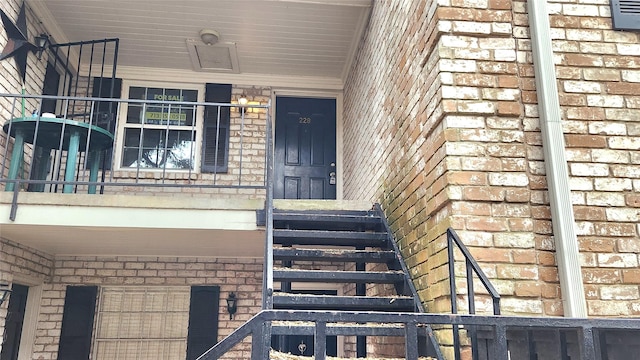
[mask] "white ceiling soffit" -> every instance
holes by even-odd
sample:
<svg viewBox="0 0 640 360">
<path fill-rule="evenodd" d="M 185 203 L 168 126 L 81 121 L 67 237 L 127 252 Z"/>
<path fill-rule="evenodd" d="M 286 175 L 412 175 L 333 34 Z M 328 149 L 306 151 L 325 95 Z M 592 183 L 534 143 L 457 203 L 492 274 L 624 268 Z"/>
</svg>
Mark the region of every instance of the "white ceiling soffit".
<svg viewBox="0 0 640 360">
<path fill-rule="evenodd" d="M 235 43 L 220 43 L 213 45 L 209 45 L 205 44 L 201 41 L 192 39 L 187 39 L 187 48 L 195 71 L 206 71 L 223 72 L 240 73 L 238 62 L 236 47 Z"/>
<path fill-rule="evenodd" d="M 296 3 L 319 4 L 324 5 L 345 6 L 349 6 L 370 7 L 372 4 L 372 0 L 268 0 L 271 1 L 276 1 Z"/>
<path fill-rule="evenodd" d="M 143 74 L 156 71 L 174 71 L 187 76 L 194 71 L 192 56 L 195 50 L 198 66 L 202 71 L 215 72 L 221 76 L 235 76 L 243 79 L 248 76 L 268 77 L 276 81 L 285 78 L 289 79 L 310 77 L 342 82 L 348 71 L 373 5 L 371 0 L 150 0 L 25 0 L 56 42 L 61 43 L 110 38 L 120 38 L 118 69 L 131 69 L 132 73 Z M 207 49 L 194 45 L 190 50 L 186 39 L 198 39 L 201 29 L 213 29 L 220 33 L 220 44 L 235 43 L 235 49 L 229 48 L 228 58 L 219 48 Z"/>
</svg>

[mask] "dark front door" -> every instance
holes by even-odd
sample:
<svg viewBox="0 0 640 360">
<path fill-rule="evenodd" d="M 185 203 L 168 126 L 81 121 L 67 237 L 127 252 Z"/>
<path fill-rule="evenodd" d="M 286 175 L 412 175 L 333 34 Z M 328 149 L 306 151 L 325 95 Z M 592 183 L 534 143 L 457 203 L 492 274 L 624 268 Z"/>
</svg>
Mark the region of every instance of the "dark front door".
<svg viewBox="0 0 640 360">
<path fill-rule="evenodd" d="M 308 98 L 278 97 L 276 101 L 275 140 L 275 175 L 274 198 L 297 199 L 336 199 L 336 99 L 318 99 Z"/>
<path fill-rule="evenodd" d="M 5 321 L 5 331 L 4 340 L 2 346 L 2 350 L 0 353 L 0 360 L 17 360 L 24 318 L 26 307 L 28 291 L 28 287 L 23 285 L 13 284 L 12 288 L 12 292 L 9 299 L 7 317 Z"/>
</svg>

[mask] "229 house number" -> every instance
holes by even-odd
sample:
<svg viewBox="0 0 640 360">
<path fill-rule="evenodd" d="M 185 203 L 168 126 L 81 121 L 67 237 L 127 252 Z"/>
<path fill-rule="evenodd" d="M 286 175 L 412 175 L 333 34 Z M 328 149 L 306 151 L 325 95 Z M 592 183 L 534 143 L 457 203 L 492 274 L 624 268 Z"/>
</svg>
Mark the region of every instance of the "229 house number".
<svg viewBox="0 0 640 360">
<path fill-rule="evenodd" d="M 299 123 L 304 124 L 310 124 L 311 122 L 311 118 L 307 117 L 300 117 L 299 119 Z"/>
</svg>

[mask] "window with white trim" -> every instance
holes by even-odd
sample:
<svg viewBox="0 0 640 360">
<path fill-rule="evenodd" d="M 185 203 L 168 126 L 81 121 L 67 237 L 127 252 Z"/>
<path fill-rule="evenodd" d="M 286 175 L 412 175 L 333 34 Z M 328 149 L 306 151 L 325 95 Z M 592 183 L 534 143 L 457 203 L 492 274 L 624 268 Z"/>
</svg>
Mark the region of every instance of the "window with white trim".
<svg viewBox="0 0 640 360">
<path fill-rule="evenodd" d="M 173 287 L 120 287 L 102 287 L 100 291 L 93 350 L 93 360 L 117 359 L 122 360 L 163 360 L 184 359 L 186 355 L 190 299 L 190 287 L 185 286 Z"/>
<path fill-rule="evenodd" d="M 200 86 L 173 84 L 165 86 L 155 84 L 149 85 L 130 84 L 124 88 L 128 99 L 151 101 L 162 101 L 162 104 L 154 103 L 128 103 L 121 113 L 119 139 L 120 148 L 118 160 L 119 168 L 124 169 L 130 168 L 147 170 L 185 170 L 198 171 L 197 165 L 199 160 L 203 108 L 198 106 L 179 104 L 183 102 L 201 102 L 204 98 L 204 86 Z"/>
</svg>

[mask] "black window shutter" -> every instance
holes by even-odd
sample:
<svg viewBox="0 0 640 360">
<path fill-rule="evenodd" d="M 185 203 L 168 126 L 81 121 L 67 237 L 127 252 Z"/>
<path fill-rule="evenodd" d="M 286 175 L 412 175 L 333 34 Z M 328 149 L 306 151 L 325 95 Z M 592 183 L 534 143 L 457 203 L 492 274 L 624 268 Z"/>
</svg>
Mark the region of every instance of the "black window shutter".
<svg viewBox="0 0 640 360">
<path fill-rule="evenodd" d="M 115 135 L 116 115 L 118 107 L 117 103 L 112 102 L 98 101 L 94 106 L 93 121 L 99 126 Z M 93 77 L 92 97 L 99 98 L 120 98 L 122 89 L 122 78 Z M 111 168 L 113 149 L 108 149 L 103 152 L 103 158 L 99 168 L 105 170 L 110 170 Z"/>
<path fill-rule="evenodd" d="M 90 356 L 91 344 L 96 302 L 98 286 L 68 286 L 66 292 L 58 354 L 58 359 L 71 360 L 87 360 Z"/>
<path fill-rule="evenodd" d="M 218 329 L 219 298 L 220 290 L 218 286 L 192 286 L 191 291 L 189 315 L 189 323 L 187 341 L 187 360 L 195 360 L 207 350 L 217 343 Z"/>
<path fill-rule="evenodd" d="M 636 30 L 640 29 L 640 0 L 611 0 L 611 13 L 613 25 L 613 28 L 617 30 Z"/>
<path fill-rule="evenodd" d="M 118 78 L 93 77 L 92 97 L 99 98 L 121 98 L 122 83 L 122 79 Z M 117 103 L 105 101 L 95 103 L 94 112 L 94 121 L 96 121 L 97 125 L 113 133 L 115 130 L 115 119 L 117 108 Z"/>
<path fill-rule="evenodd" d="M 227 171 L 229 130 L 230 116 L 230 108 L 228 107 L 207 106 L 205 110 L 203 133 L 202 172 L 207 173 Z M 231 103 L 232 84 L 211 84 L 206 84 L 205 101 L 217 103 Z M 218 125 L 218 112 L 220 115 L 219 128 Z"/>
<path fill-rule="evenodd" d="M 58 95 L 60 82 L 60 75 L 56 69 L 55 65 L 47 62 L 47 66 L 44 79 L 42 93 L 44 95 Z M 43 99 L 40 111 L 42 113 L 56 113 L 57 101 L 54 99 Z"/>
</svg>

